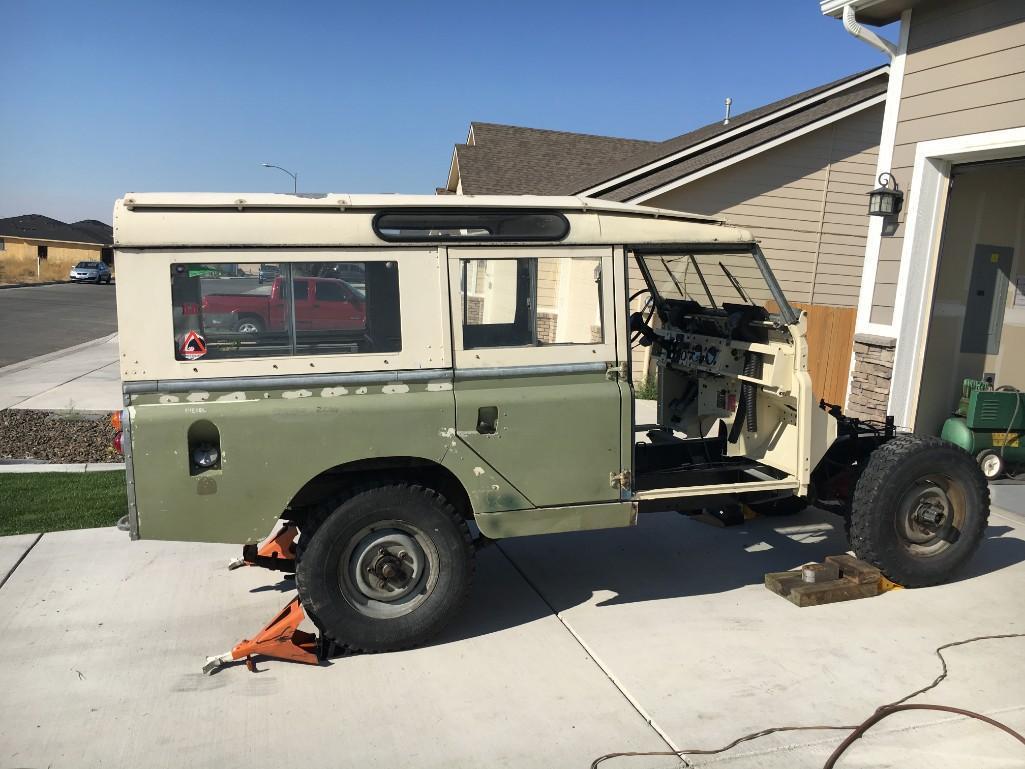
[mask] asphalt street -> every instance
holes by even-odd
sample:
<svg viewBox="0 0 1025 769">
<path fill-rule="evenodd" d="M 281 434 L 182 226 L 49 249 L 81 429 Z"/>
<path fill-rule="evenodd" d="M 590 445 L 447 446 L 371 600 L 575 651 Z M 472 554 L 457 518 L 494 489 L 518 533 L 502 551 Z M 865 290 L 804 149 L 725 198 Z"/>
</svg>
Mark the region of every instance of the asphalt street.
<svg viewBox="0 0 1025 769">
<path fill-rule="evenodd" d="M 0 327 L 6 332 L 0 335 L 0 367 L 109 335 L 117 330 L 115 295 L 115 285 L 61 284 L 57 285 L 7 289 L 0 290 Z"/>
</svg>

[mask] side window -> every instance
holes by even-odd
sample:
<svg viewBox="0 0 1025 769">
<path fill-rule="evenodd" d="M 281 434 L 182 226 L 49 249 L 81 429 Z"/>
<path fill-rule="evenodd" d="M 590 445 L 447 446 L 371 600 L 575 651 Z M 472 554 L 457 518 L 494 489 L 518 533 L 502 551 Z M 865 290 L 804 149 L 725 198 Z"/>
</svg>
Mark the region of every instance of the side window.
<svg viewBox="0 0 1025 769">
<path fill-rule="evenodd" d="M 302 310 L 297 304 L 296 319 L 296 354 L 377 353 L 401 351 L 401 328 L 398 265 L 395 261 L 384 262 L 328 262 L 296 263 L 291 266 L 295 276 L 308 277 L 315 300 Z"/>
<path fill-rule="evenodd" d="M 174 354 L 176 360 L 216 359 L 289 355 L 291 349 L 290 336 L 291 327 L 285 292 L 288 284 L 281 278 L 281 264 L 176 264 L 171 267 L 172 309 L 174 332 Z"/>
<path fill-rule="evenodd" d="M 216 359 L 298 355 L 395 352 L 402 350 L 397 262 L 335 263 L 307 263 L 207 264 L 172 264 L 171 272 L 174 357 L 178 360 Z M 358 288 L 335 275 L 347 274 L 359 279 Z"/>
<path fill-rule="evenodd" d="M 462 260 L 463 349 L 600 343 L 604 341 L 601 307 L 602 276 L 599 257 L 542 257 L 536 258 Z"/>
</svg>

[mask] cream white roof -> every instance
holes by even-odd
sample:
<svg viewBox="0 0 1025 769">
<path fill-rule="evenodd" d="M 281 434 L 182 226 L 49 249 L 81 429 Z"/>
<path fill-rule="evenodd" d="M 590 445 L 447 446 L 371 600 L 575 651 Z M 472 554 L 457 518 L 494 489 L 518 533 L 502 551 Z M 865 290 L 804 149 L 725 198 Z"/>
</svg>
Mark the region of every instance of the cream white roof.
<svg viewBox="0 0 1025 769">
<path fill-rule="evenodd" d="M 373 232 L 372 217 L 379 210 L 402 208 L 546 208 L 562 212 L 570 220 L 570 233 L 560 244 L 589 243 L 620 244 L 686 242 L 752 242 L 751 233 L 708 216 L 575 196 L 358 195 L 326 193 L 281 194 L 269 193 L 128 193 L 114 204 L 114 242 L 120 248 L 175 246 L 370 246 L 409 245 L 386 243 Z"/>
</svg>

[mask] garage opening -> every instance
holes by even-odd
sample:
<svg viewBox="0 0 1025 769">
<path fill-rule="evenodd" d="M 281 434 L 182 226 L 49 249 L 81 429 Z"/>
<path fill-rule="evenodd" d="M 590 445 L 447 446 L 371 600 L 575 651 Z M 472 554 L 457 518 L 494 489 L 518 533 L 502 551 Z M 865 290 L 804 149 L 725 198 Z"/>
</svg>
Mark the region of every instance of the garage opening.
<svg viewBox="0 0 1025 769">
<path fill-rule="evenodd" d="M 1008 386 L 1025 389 L 1025 294 L 1025 158 L 954 165 L 938 259 L 915 428 L 916 432 L 938 435 L 945 419 L 957 408 L 964 379 L 987 380 L 995 387 Z"/>
</svg>

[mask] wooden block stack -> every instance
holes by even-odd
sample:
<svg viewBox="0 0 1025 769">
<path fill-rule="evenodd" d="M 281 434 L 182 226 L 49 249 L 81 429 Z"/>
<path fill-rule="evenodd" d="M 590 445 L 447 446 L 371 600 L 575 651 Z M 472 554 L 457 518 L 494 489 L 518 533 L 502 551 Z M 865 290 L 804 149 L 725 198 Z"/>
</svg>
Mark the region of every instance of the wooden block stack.
<svg viewBox="0 0 1025 769">
<path fill-rule="evenodd" d="M 819 605 L 874 596 L 881 592 L 882 576 L 877 568 L 850 555 L 828 556 L 823 564 L 809 564 L 796 571 L 769 573 L 765 575 L 765 586 L 800 607 Z"/>
</svg>

